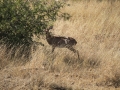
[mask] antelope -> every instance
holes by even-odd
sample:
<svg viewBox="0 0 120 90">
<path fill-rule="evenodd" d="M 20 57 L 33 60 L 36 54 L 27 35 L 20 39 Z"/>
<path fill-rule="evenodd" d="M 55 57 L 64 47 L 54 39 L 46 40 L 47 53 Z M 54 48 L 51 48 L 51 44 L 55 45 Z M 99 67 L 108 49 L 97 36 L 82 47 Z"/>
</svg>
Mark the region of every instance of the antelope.
<svg viewBox="0 0 120 90">
<path fill-rule="evenodd" d="M 53 26 L 49 26 L 51 27 L 47 28 L 45 32 L 46 32 L 46 39 L 49 45 L 52 46 L 52 51 L 53 53 L 56 47 L 62 48 L 66 48 L 74 52 L 75 53 L 77 53 L 78 57 L 79 60 L 79 54 L 78 50 L 74 49 L 73 46 L 77 44 L 77 42 L 74 38 L 70 37 L 66 38 L 68 37 L 58 36 L 52 36 L 49 31 L 51 29 L 53 29 Z"/>
</svg>

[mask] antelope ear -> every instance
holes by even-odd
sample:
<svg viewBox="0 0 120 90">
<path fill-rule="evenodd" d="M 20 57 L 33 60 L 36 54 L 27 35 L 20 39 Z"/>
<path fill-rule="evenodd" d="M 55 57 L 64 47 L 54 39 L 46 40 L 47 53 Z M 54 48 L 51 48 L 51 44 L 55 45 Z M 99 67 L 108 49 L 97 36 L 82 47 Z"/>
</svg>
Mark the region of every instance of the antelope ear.
<svg viewBox="0 0 120 90">
<path fill-rule="evenodd" d="M 49 27 L 51 28 L 49 29 L 53 29 L 53 25 Z"/>
<path fill-rule="evenodd" d="M 53 29 L 53 26 L 50 26 L 48 29 L 48 30 Z"/>
</svg>

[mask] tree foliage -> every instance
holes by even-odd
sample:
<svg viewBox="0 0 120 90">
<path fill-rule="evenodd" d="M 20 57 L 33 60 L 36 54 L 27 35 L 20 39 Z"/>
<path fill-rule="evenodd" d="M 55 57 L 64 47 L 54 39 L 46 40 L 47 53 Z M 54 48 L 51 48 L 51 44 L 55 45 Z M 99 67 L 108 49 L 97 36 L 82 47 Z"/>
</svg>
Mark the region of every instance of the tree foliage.
<svg viewBox="0 0 120 90">
<path fill-rule="evenodd" d="M 31 47 L 33 43 L 32 39 L 33 37 L 33 35 L 43 35 L 44 30 L 51 24 L 59 17 L 68 18 L 68 14 L 59 13 L 61 8 L 64 7 L 65 3 L 63 2 L 56 1 L 52 0 L 0 0 L 0 44 L 4 44 L 7 46 L 6 55 L 8 55 L 10 51 L 10 58 L 15 58 L 13 57 L 20 58 L 26 58 L 28 59 L 31 55 Z M 18 51 L 19 49 L 19 53 Z"/>
<path fill-rule="evenodd" d="M 49 0 L 35 0 L 31 1 L 27 0 L 0 0 L 0 38 L 1 42 L 13 44 L 23 44 L 27 45 L 31 44 L 33 35 L 36 34 L 34 35 L 42 34 L 43 30 L 51 23 L 55 21 L 59 15 L 60 8 L 62 8 L 65 4 L 65 3 L 57 1 L 50 0 L 52 1 L 50 2 L 47 1 Z"/>
</svg>

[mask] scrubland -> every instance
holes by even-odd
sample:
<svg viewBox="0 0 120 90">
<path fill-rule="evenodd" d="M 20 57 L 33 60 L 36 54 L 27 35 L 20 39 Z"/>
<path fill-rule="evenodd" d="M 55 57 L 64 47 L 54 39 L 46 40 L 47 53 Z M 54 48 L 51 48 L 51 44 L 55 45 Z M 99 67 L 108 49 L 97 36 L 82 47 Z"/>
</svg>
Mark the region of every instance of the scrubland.
<svg viewBox="0 0 120 90">
<path fill-rule="evenodd" d="M 58 19 L 54 24 L 54 29 L 51 31 L 53 35 L 59 36 L 72 37 L 77 40 L 77 44 L 74 48 L 79 51 L 80 56 L 80 60 L 78 59 L 76 54 L 65 48 L 56 48 L 54 52 L 55 53 L 51 53 L 51 48 L 46 41 L 45 36 L 41 36 L 40 38 L 34 37 L 33 40 L 44 43 L 44 46 L 38 46 L 35 51 L 31 51 L 32 55 L 29 61 L 25 59 L 19 58 L 14 58 L 10 59 L 10 54 L 13 50 L 6 54 L 5 51 L 8 46 L 2 45 L 0 47 L 0 90 L 119 90 L 120 88 L 120 8 L 120 2 L 116 1 L 112 3 L 106 2 L 108 1 L 97 2 L 94 0 L 89 2 L 85 1 L 81 1 L 81 2 L 76 0 L 76 2 L 68 1 L 69 6 L 64 7 L 60 12 L 66 12 L 70 14 L 71 18 L 67 20 Z M 18 53 L 20 48 L 17 48 L 16 54 Z"/>
</svg>

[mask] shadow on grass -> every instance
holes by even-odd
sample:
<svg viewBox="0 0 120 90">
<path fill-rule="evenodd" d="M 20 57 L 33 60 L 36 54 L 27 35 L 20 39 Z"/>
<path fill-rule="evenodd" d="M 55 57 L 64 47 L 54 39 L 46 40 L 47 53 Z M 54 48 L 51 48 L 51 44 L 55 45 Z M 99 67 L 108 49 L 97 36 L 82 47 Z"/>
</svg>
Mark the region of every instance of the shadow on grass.
<svg viewBox="0 0 120 90">
<path fill-rule="evenodd" d="M 52 85 L 51 83 L 49 87 L 50 89 L 51 90 L 74 90 L 70 87 L 58 85 L 54 83 L 52 83 Z"/>
<path fill-rule="evenodd" d="M 101 62 L 100 61 L 96 59 L 92 59 L 84 60 L 84 58 L 81 58 L 79 59 L 75 57 L 69 56 L 68 55 L 64 57 L 64 60 L 63 60 L 66 65 L 70 66 L 74 66 L 78 68 L 84 68 L 82 67 L 87 68 L 95 68 L 99 67 Z"/>
</svg>

